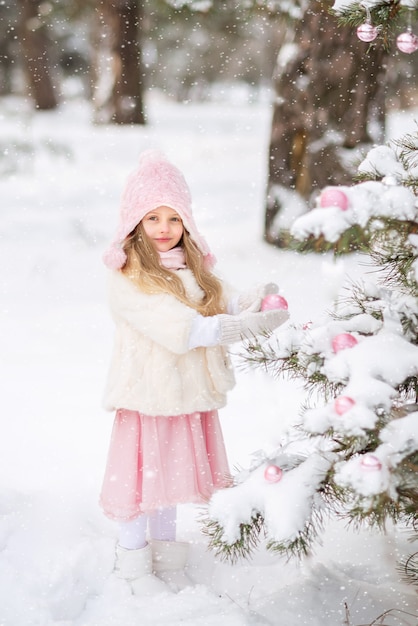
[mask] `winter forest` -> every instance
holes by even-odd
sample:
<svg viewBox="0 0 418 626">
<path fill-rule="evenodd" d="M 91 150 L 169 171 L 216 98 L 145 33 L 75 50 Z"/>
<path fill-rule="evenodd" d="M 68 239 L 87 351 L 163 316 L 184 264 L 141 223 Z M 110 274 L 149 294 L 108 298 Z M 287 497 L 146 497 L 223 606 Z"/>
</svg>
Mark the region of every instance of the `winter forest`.
<svg viewBox="0 0 418 626">
<path fill-rule="evenodd" d="M 0 626 L 284 626 L 418 626 L 418 0 L 148 0 L 15 0 L 0 3 L 0 56 L 1 338 L 3 406 L 0 446 Z M 114 574 L 115 524 L 103 516 L 98 500 L 113 418 L 101 405 L 114 330 L 106 301 L 106 272 L 101 258 L 114 230 L 122 187 L 143 149 L 160 148 L 182 169 L 192 191 L 194 216 L 217 258 L 216 272 L 239 290 L 274 281 L 290 319 L 276 330 L 233 345 L 230 352 L 238 381 L 220 415 L 232 476 L 231 487 L 218 490 L 204 506 L 181 505 L 178 533 L 191 547 L 187 572 L 192 584 L 178 593 L 139 598 Z"/>
</svg>

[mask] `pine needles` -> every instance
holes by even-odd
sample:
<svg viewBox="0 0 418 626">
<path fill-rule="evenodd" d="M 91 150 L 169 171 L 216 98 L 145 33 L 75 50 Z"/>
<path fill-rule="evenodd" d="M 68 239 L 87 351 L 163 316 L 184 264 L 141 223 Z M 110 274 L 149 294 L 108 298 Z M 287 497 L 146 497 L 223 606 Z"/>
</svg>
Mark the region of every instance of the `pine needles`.
<svg viewBox="0 0 418 626">
<path fill-rule="evenodd" d="M 260 535 L 263 529 L 264 519 L 260 513 L 254 513 L 249 523 L 241 523 L 239 527 L 240 537 L 235 542 L 229 543 L 225 540 L 223 527 L 215 520 L 208 519 L 204 520 L 203 533 L 209 537 L 209 547 L 223 560 L 234 563 L 241 559 L 248 559 L 259 544 L 260 540 Z"/>
</svg>

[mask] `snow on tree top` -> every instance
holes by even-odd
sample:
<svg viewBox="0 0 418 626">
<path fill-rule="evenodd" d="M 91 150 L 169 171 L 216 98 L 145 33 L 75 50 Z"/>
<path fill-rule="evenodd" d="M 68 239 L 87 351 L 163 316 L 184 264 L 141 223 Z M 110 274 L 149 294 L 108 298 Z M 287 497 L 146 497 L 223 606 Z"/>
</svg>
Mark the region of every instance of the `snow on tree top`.
<svg viewBox="0 0 418 626">
<path fill-rule="evenodd" d="M 210 518 L 220 523 L 223 529 L 223 540 L 231 545 L 240 539 L 240 525 L 250 523 L 255 511 L 262 514 L 269 532 L 269 536 L 276 541 L 291 540 L 304 528 L 311 513 L 311 502 L 319 485 L 329 468 L 330 462 L 324 454 L 316 452 L 310 455 L 290 471 L 283 472 L 283 477 L 279 482 L 273 483 L 267 482 L 264 477 L 266 463 L 254 470 L 246 481 L 237 485 L 232 489 L 226 489 L 216 492 L 212 497 L 209 507 L 209 514 Z M 271 463 L 281 463 L 281 458 L 270 459 Z"/>
<path fill-rule="evenodd" d="M 336 464 L 336 482 L 343 486 L 349 486 L 359 493 L 366 497 L 376 495 L 386 491 L 395 501 L 397 497 L 396 488 L 398 478 L 389 470 L 394 468 L 407 456 L 418 449 L 418 431 L 417 426 L 418 412 L 414 412 L 409 415 L 391 422 L 381 431 L 380 438 L 382 442 L 373 453 L 373 457 L 379 462 L 374 466 L 369 466 L 370 471 L 365 470 L 364 456 L 354 457 L 344 463 Z"/>
<path fill-rule="evenodd" d="M 321 207 L 315 208 L 295 220 L 291 229 L 291 234 L 297 239 L 302 241 L 311 235 L 318 239 L 322 234 L 328 242 L 335 243 L 346 230 L 355 225 L 365 228 L 372 220 L 377 224 L 379 218 L 397 219 L 401 221 L 418 221 L 418 211 L 416 205 L 416 197 L 410 189 L 401 185 L 393 185 L 391 181 L 382 182 L 378 181 L 367 181 L 351 187 L 342 186 L 337 188 L 346 194 L 348 199 L 348 210 L 342 210 L 337 206 Z M 380 161 L 378 167 L 388 172 L 387 152 L 385 158 Z M 395 169 L 395 176 L 399 176 L 399 170 Z M 369 162 L 363 162 L 365 169 Z M 379 172 L 379 168 L 374 171 Z"/>
<path fill-rule="evenodd" d="M 381 145 L 373 148 L 369 151 L 366 157 L 358 167 L 358 171 L 361 173 L 371 173 L 382 177 L 387 176 L 393 176 L 398 181 L 400 181 L 406 177 L 406 172 L 404 167 L 399 161 L 395 152 L 390 146 Z"/>
<path fill-rule="evenodd" d="M 385 382 L 394 387 L 400 384 L 407 378 L 418 374 L 418 347 L 408 342 L 396 333 L 383 331 L 358 343 L 355 347 L 348 350 L 344 350 L 326 361 L 324 365 L 324 372 L 330 381 L 345 382 L 350 380 L 352 384 L 356 380 L 361 387 L 368 385 L 370 377 Z M 387 354 L 396 354 L 396 359 L 387 359 Z"/>
</svg>

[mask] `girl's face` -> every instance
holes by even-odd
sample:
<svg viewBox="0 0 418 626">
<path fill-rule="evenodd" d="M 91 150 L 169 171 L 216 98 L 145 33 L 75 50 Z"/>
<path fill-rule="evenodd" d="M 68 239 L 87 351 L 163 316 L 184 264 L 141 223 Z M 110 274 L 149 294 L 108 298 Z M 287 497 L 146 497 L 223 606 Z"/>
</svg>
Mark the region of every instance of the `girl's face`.
<svg viewBox="0 0 418 626">
<path fill-rule="evenodd" d="M 142 221 L 143 226 L 146 234 L 149 238 L 156 251 L 161 252 L 165 252 L 177 246 L 182 237 L 184 229 L 182 221 L 177 212 L 170 208 L 165 206 L 160 206 L 146 214 Z"/>
</svg>

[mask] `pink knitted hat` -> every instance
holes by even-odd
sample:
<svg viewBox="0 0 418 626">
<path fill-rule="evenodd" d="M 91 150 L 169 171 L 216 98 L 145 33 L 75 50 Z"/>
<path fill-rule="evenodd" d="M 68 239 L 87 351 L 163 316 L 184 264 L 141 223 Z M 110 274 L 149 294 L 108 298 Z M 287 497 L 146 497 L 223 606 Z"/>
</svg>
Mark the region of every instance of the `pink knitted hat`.
<svg viewBox="0 0 418 626">
<path fill-rule="evenodd" d="M 140 157 L 138 168 L 129 175 L 121 200 L 119 222 L 115 238 L 103 256 L 104 263 L 111 269 L 121 269 L 127 261 L 127 257 L 123 249 L 123 243 L 126 238 L 135 228 L 147 213 L 161 206 L 170 207 L 178 213 L 182 220 L 185 228 L 203 255 L 205 264 L 208 269 L 214 266 L 215 260 L 206 242 L 198 231 L 192 215 L 190 190 L 182 174 L 161 152 L 154 150 L 145 151 Z"/>
</svg>

